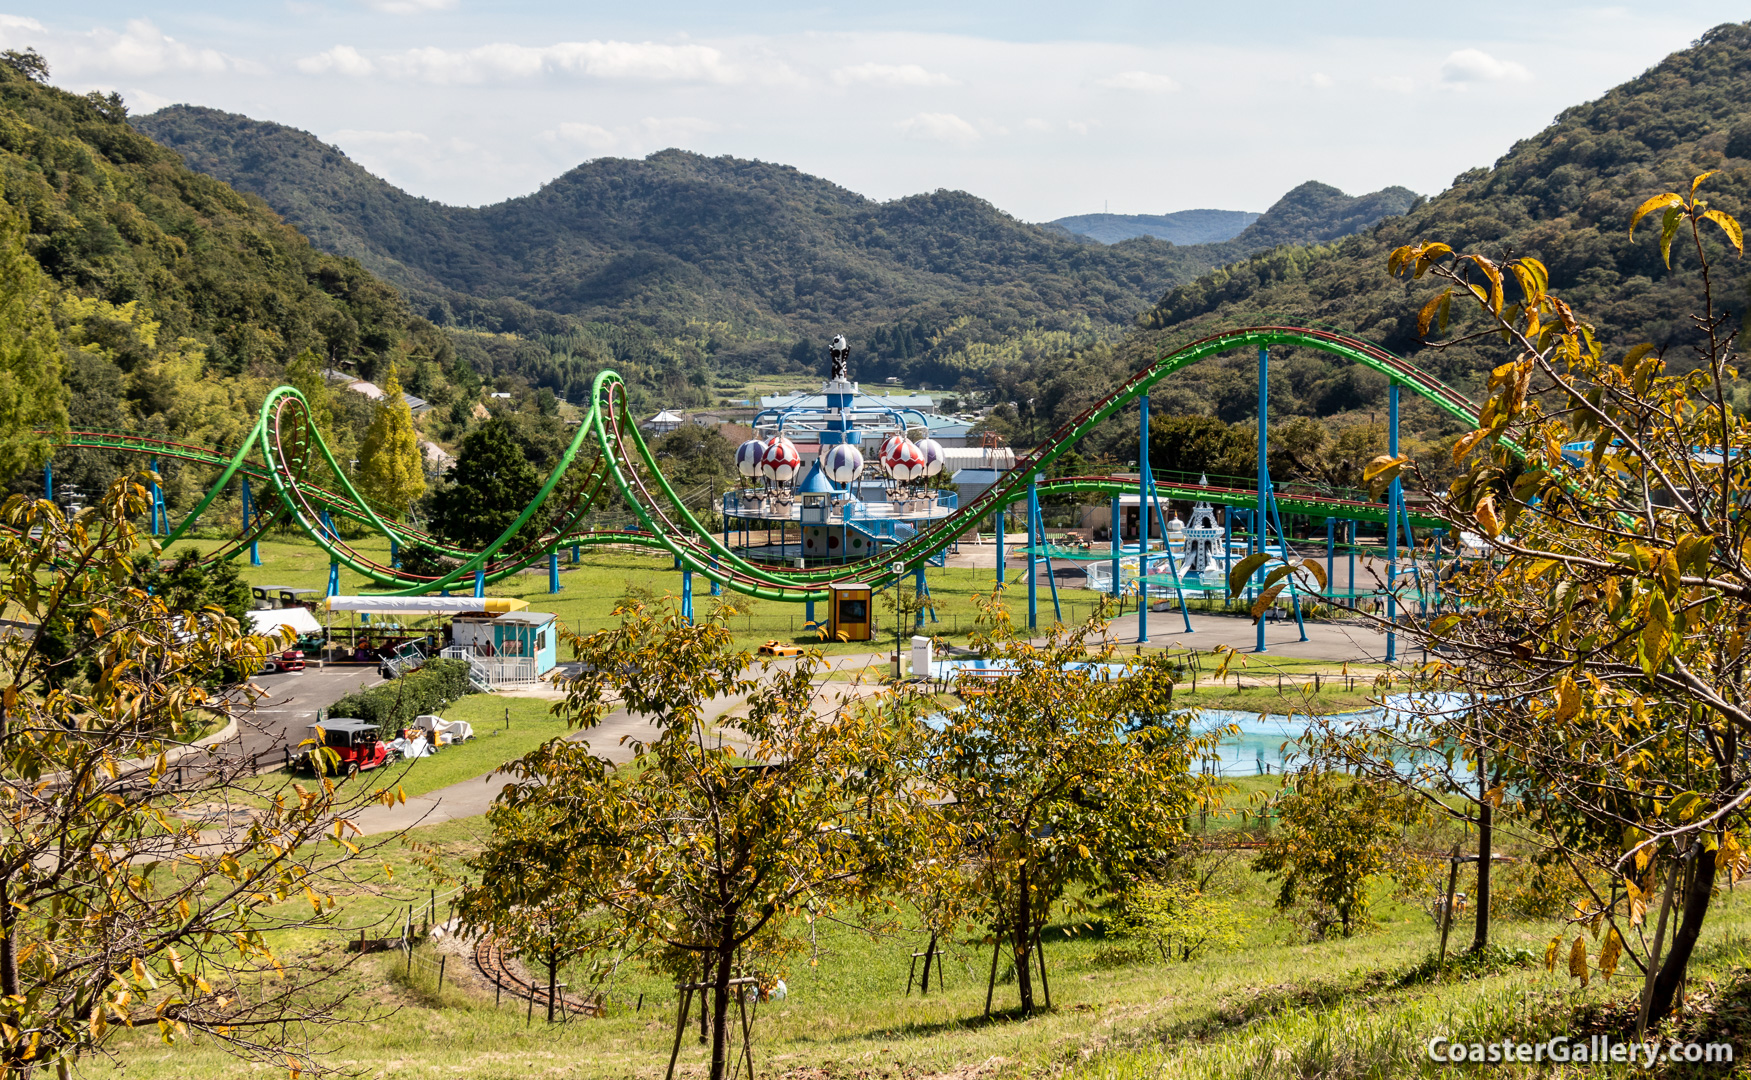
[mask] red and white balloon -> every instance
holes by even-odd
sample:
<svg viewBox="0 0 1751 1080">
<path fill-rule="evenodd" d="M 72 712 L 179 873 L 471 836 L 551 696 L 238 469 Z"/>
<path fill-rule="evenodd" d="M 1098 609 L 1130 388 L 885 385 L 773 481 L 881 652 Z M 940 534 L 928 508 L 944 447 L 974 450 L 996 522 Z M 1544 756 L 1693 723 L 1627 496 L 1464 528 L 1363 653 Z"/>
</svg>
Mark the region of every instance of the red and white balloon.
<svg viewBox="0 0 1751 1080">
<path fill-rule="evenodd" d="M 898 442 L 891 438 L 884 446 L 882 457 L 882 464 L 892 478 L 902 482 L 915 480 L 925 475 L 926 462 L 923 454 L 917 445 L 904 438 L 898 438 Z"/>
<path fill-rule="evenodd" d="M 795 476 L 800 466 L 800 455 L 794 443 L 783 435 L 775 435 L 765 443 L 765 448 L 760 464 L 760 474 L 780 484 L 789 483 Z"/>
</svg>

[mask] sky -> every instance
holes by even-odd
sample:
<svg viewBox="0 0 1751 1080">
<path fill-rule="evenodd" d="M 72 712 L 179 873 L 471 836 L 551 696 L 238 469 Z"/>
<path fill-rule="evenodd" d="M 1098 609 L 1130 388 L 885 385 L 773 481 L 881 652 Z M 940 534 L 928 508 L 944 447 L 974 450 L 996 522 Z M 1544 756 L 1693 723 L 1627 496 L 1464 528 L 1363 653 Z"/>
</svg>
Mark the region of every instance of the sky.
<svg viewBox="0 0 1751 1080">
<path fill-rule="evenodd" d="M 1163 213 L 1192 207 L 1263 211 L 1289 188 L 1313 178 L 1356 194 L 1395 184 L 1433 195 L 1468 168 L 1488 164 L 1562 111 L 1638 74 L 1716 25 L 1749 15 L 1717 1 L 1587 7 L 1485 2 L 1453 5 L 1359 2 L 1043 3 L 1034 0 L 864 3 L 475 0 L 289 0 L 47 4 L 0 0 L 0 48 L 37 48 L 64 89 L 119 91 L 137 115 L 177 102 L 208 106 L 305 129 L 404 190 L 445 203 L 480 206 L 531 192 L 583 160 L 641 156 L 667 147 L 785 163 L 880 201 L 940 188 L 967 190 L 1028 221 L 1092 212 Z"/>
</svg>

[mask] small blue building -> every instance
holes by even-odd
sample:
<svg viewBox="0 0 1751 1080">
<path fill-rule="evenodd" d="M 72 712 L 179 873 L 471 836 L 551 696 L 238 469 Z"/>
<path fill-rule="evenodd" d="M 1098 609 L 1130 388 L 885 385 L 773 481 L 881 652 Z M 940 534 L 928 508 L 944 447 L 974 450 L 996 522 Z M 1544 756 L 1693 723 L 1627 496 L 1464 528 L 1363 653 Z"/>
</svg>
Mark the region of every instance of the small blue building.
<svg viewBox="0 0 1751 1080">
<path fill-rule="evenodd" d="M 557 636 L 556 615 L 549 612 L 523 610 L 494 614 L 482 613 L 457 616 L 452 623 L 452 640 L 455 645 L 467 647 L 479 658 L 495 657 L 505 661 L 533 658 L 536 678 L 557 667 Z"/>
</svg>

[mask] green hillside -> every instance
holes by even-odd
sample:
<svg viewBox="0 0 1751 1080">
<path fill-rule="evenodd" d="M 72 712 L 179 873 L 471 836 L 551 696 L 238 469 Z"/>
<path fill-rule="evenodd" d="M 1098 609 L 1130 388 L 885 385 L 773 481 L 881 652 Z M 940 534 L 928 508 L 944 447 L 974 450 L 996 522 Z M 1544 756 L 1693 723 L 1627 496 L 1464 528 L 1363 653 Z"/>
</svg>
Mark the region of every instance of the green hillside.
<svg viewBox="0 0 1751 1080">
<path fill-rule="evenodd" d="M 441 206 L 396 189 L 305 132 L 210 109 L 178 105 L 135 120 L 139 129 L 182 153 L 190 166 L 260 195 L 322 248 L 355 257 L 405 290 L 418 308 L 440 324 L 513 331 L 535 340 L 562 332 L 559 326 L 648 334 L 688 351 L 699 340 L 713 371 L 738 377 L 756 371 L 814 370 L 825 362 L 823 343 L 833 332 L 848 331 L 864 378 L 895 374 L 944 386 L 981 373 L 995 360 L 1048 355 L 1119 337 L 1167 289 L 1212 266 L 1290 239 L 1320 239 L 1362 226 L 1409 202 L 1388 193 L 1367 197 L 1361 211 L 1334 189 L 1309 184 L 1252 224 L 1249 234 L 1221 244 L 1178 246 L 1145 236 L 1106 247 L 1017 220 L 964 192 L 939 191 L 881 203 L 783 165 L 667 150 L 641 160 L 601 159 L 578 166 L 531 195 L 478 209 Z M 1311 188 L 1339 196 L 1318 207 L 1303 197 Z"/>
<path fill-rule="evenodd" d="M 7 53 L 0 65 L 0 220 L 22 235 L 23 249 L 47 277 L 44 305 L 50 313 L 62 348 L 71 427 L 144 431 L 214 447 L 237 446 L 267 387 L 281 381 L 287 362 L 308 351 L 320 364 L 371 376 L 393 357 L 411 377 L 437 392 L 446 387 L 457 360 L 448 337 L 410 312 L 401 296 L 357 263 L 318 251 L 260 201 L 183 166 L 179 158 L 131 128 L 119 97 L 68 93 L 46 84 L 47 70 L 33 54 Z M 88 491 L 107 482 L 121 463 L 89 452 L 56 456 L 57 477 Z M 166 462 L 164 470 L 173 502 L 199 481 Z M 13 483 L 40 488 L 40 479 L 26 475 Z"/>
<path fill-rule="evenodd" d="M 1434 368 L 1456 383 L 1475 386 L 1493 354 L 1462 346 L 1438 352 L 1419 349 L 1414 318 L 1429 287 L 1387 277 L 1386 256 L 1396 246 L 1427 238 L 1503 256 L 1535 255 L 1550 268 L 1551 284 L 1593 323 L 1609 349 L 1647 340 L 1664 347 L 1688 329 L 1688 315 L 1700 308 L 1702 281 L 1675 248 L 1675 272 L 1664 268 L 1655 238 L 1629 235 L 1629 216 L 1642 200 L 1663 190 L 1686 190 L 1694 175 L 1720 169 L 1707 183 L 1710 205 L 1742 216 L 1751 179 L 1751 27 L 1726 24 L 1599 99 L 1566 110 L 1541 132 L 1517 143 L 1493 165 L 1463 172 L 1449 189 L 1400 216 L 1332 244 L 1274 249 L 1215 270 L 1169 292 L 1144 320 L 1149 329 L 1132 344 L 1138 350 L 1265 311 L 1310 319 L 1365 335 Z M 1731 251 L 1716 244 L 1716 302 L 1742 318 L 1750 277 Z M 1291 406 L 1323 411 L 1314 388 L 1320 377 L 1309 369 L 1309 379 L 1290 378 Z M 1681 369 L 1688 359 L 1674 352 L 1668 361 Z"/>
<path fill-rule="evenodd" d="M 1475 394 L 1500 355 L 1488 345 L 1424 349 L 1416 336 L 1416 315 L 1433 287 L 1388 277 L 1385 260 L 1392 248 L 1418 240 L 1437 240 L 1503 257 L 1533 255 L 1550 267 L 1551 285 L 1593 323 L 1609 351 L 1647 340 L 1663 347 L 1679 338 L 1700 306 L 1702 279 L 1675 248 L 1675 273 L 1663 267 L 1656 236 L 1642 230 L 1632 243 L 1627 228 L 1634 208 L 1653 193 L 1687 189 L 1692 177 L 1715 168 L 1706 192 L 1712 205 L 1743 218 L 1751 185 L 1751 26 L 1724 25 L 1599 99 L 1566 110 L 1542 131 L 1517 143 L 1494 164 L 1462 173 L 1449 189 L 1353 235 L 1327 243 L 1280 246 L 1232 261 L 1172 290 L 1140 320 L 1140 330 L 1118 346 L 1085 349 L 1066 359 L 996 365 L 989 376 L 1009 401 L 1035 400 L 1036 420 L 1017 415 L 1010 424 L 1044 428 L 1075 415 L 1161 351 L 1224 327 L 1284 319 L 1331 327 L 1376 340 Z M 1349 426 L 1379 428 L 1386 411 L 1386 379 L 1307 350 L 1274 352 L 1270 410 L 1285 422 L 1297 415 L 1323 418 L 1333 438 Z M 1233 424 L 1256 416 L 1255 358 L 1237 356 L 1200 365 L 1155 391 L 1157 411 L 1208 414 Z M 1709 236 L 1716 267 L 1714 299 L 1738 324 L 1744 319 L 1751 276 L 1732 252 Z M 1442 460 L 1433 451 L 1455 434 L 1451 421 L 1408 401 L 1407 425 L 1431 464 Z M 1164 446 L 1159 462 L 1247 461 L 1251 434 L 1245 446 L 1181 453 Z M 1133 457 L 1134 436 L 1111 424 L 1087 452 Z M 1301 442 L 1306 473 L 1325 475 L 1326 448 L 1315 437 Z M 1351 474 L 1373 444 L 1358 431 L 1340 473 Z M 1675 350 L 1667 361 L 1681 370 L 1691 358 Z M 1736 391 L 1739 407 L 1751 406 L 1751 386 Z"/>
</svg>

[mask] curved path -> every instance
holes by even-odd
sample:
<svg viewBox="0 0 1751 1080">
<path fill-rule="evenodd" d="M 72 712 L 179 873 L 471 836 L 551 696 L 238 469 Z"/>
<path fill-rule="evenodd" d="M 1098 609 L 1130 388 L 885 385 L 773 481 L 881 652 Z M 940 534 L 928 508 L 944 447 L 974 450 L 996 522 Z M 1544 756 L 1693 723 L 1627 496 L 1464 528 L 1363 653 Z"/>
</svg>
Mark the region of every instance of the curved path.
<svg viewBox="0 0 1751 1080">
<path fill-rule="evenodd" d="M 1189 365 L 1227 352 L 1283 346 L 1313 348 L 1379 371 L 1469 425 L 1476 425 L 1476 410 L 1462 394 L 1378 345 L 1332 331 L 1284 324 L 1231 329 L 1164 352 L 1108 396 L 1049 435 L 997 484 L 949 516 L 873 557 L 828 567 L 798 570 L 755 563 L 737 554 L 698 521 L 662 473 L 632 418 L 626 385 L 612 370 L 598 374 L 586 419 L 537 494 L 500 536 L 480 550 L 456 549 L 402 522 L 354 489 L 321 437 L 298 390 L 281 386 L 270 393 L 246 442 L 229 458 L 214 450 L 142 436 L 90 431 L 67 432 L 59 444 L 170 458 L 221 470 L 210 490 L 171 533 L 167 545 L 186 534 L 229 483 L 239 478 L 257 485 L 260 512 L 212 557 L 233 558 L 276 521 L 289 519 L 338 563 L 399 594 L 424 594 L 472 581 L 477 572 L 495 583 L 564 546 L 632 543 L 667 551 L 684 567 L 738 592 L 783 601 L 824 600 L 832 583 L 858 582 L 881 588 L 907 575 L 1000 508 L 1026 498 L 1028 477 L 1042 473 L 1102 421 Z M 419 575 L 377 561 L 344 539 L 332 523 L 341 517 L 400 544 L 429 546 L 458 560 L 456 567 L 440 575 Z M 1283 512 L 1383 522 L 1387 507 L 1366 499 L 1280 485 L 1275 496 Z M 1163 496 L 1238 505 L 1256 501 L 1256 490 L 1157 482 Z M 1080 476 L 1044 481 L 1039 490 L 1120 494 L 1136 491 L 1136 480 L 1105 476 Z M 610 531 L 589 528 L 588 516 L 607 505 L 610 488 L 636 515 L 642 528 Z M 333 488 L 314 481 L 315 476 L 333 477 Z"/>
</svg>

